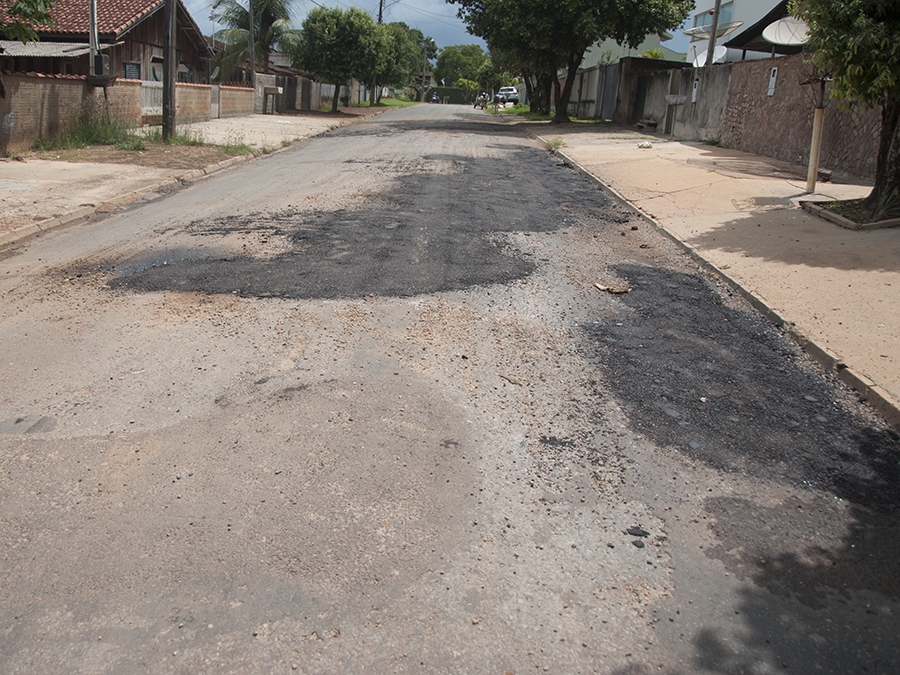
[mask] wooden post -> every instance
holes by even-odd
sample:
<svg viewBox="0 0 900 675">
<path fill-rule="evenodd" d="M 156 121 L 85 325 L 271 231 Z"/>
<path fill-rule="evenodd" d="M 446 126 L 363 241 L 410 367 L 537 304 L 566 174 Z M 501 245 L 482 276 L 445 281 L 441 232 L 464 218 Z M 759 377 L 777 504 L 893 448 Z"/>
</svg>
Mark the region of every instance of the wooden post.
<svg viewBox="0 0 900 675">
<path fill-rule="evenodd" d="M 814 193 L 817 181 L 824 122 L 824 105 L 825 79 L 821 78 L 814 114 L 813 127 L 807 179 L 807 193 Z"/>
<path fill-rule="evenodd" d="M 162 136 L 164 142 L 169 142 L 175 135 L 176 106 L 175 101 L 175 83 L 177 67 L 176 60 L 176 22 L 177 0 L 165 0 L 164 17 L 165 22 L 163 52 L 164 61 L 163 86 L 163 103 Z"/>
</svg>

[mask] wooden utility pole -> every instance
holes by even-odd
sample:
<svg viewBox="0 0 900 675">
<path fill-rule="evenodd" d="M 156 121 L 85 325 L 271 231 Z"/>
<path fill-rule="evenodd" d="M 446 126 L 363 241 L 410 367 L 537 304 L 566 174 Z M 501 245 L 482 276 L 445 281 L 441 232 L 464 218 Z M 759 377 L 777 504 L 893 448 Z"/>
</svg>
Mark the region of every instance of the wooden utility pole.
<svg viewBox="0 0 900 675">
<path fill-rule="evenodd" d="M 374 106 L 377 101 L 376 90 L 377 92 L 377 76 L 373 71 L 370 95 L 370 107 Z M 384 0 L 379 0 L 379 7 L 377 23 L 381 26 L 383 23 L 383 10 Z M 378 54 L 375 58 L 377 64 L 378 58 Z"/>
<path fill-rule="evenodd" d="M 165 22 L 163 52 L 164 61 L 163 84 L 162 135 L 164 142 L 169 142 L 175 135 L 176 106 L 175 101 L 175 84 L 177 68 L 176 59 L 176 22 L 177 0 L 165 0 L 164 17 Z"/>
</svg>

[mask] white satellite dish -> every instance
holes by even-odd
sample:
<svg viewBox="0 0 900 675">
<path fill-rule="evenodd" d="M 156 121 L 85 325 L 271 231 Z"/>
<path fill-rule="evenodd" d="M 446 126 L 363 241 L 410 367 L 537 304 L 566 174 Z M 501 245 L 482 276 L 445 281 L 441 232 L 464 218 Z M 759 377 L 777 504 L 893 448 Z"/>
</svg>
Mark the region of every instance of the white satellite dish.
<svg viewBox="0 0 900 675">
<path fill-rule="evenodd" d="M 713 54 L 713 63 L 724 63 L 728 49 L 724 46 L 720 45 L 715 47 Z M 706 64 L 708 50 L 704 50 L 693 60 L 692 64 L 694 68 L 704 67 Z"/>
<path fill-rule="evenodd" d="M 767 42 L 778 45 L 787 46 L 797 46 L 805 44 L 808 40 L 808 25 L 801 19 L 791 17 L 787 17 L 776 21 L 766 27 L 762 32 L 762 36 Z"/>
</svg>

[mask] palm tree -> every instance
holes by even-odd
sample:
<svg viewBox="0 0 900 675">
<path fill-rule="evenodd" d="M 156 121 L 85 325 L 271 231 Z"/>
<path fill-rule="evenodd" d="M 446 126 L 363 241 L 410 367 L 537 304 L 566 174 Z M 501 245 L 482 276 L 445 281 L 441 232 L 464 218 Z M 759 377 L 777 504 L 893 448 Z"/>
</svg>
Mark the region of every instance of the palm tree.
<svg viewBox="0 0 900 675">
<path fill-rule="evenodd" d="M 250 59 L 249 38 L 249 11 L 240 0 L 214 0 L 210 17 L 212 21 L 225 25 L 224 29 L 217 31 L 214 37 L 226 46 L 215 58 L 223 80 L 230 79 Z M 286 47 L 296 40 L 297 32 L 290 19 L 290 10 L 296 0 L 253 0 L 254 28 L 254 62 L 265 71 L 268 67 L 270 54 L 277 46 Z"/>
</svg>

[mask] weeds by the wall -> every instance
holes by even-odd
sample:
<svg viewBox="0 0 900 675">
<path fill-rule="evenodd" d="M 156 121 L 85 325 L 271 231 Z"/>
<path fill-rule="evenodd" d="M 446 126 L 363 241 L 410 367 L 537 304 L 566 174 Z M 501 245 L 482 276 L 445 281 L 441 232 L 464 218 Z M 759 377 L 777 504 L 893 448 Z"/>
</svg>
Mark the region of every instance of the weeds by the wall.
<svg viewBox="0 0 900 675">
<path fill-rule="evenodd" d="M 95 145 L 124 145 L 135 146 L 139 144 L 140 140 L 129 125 L 111 117 L 101 104 L 94 100 L 88 100 L 83 105 L 77 121 L 74 125 L 51 138 L 40 138 L 35 143 L 35 148 L 39 150 L 55 150 L 75 148 L 83 148 Z"/>
</svg>

